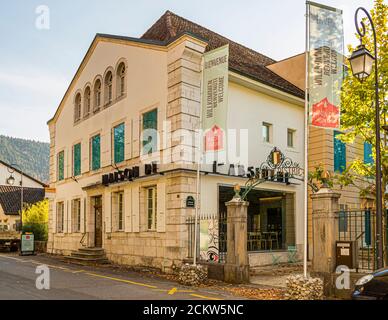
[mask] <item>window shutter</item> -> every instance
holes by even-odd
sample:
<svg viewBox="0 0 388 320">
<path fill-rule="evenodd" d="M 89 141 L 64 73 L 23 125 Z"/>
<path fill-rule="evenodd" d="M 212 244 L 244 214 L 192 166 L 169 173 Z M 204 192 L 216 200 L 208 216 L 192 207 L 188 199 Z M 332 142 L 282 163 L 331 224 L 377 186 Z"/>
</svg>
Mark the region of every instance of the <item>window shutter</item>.
<svg viewBox="0 0 388 320">
<path fill-rule="evenodd" d="M 132 213 L 131 211 L 132 217 L 132 231 L 135 232 L 139 232 L 140 227 L 139 200 L 139 186 L 136 186 L 132 188 Z"/>
<path fill-rule="evenodd" d="M 373 164 L 374 162 L 373 156 L 372 153 L 372 145 L 370 143 L 366 142 L 364 142 L 364 163 L 367 164 Z"/>
<path fill-rule="evenodd" d="M 86 198 L 81 198 L 81 203 L 80 201 L 81 209 L 80 215 L 81 213 L 80 222 L 80 232 L 84 233 L 85 232 L 85 228 L 86 222 L 85 224 L 86 210 L 86 202 L 87 204 Z"/>
<path fill-rule="evenodd" d="M 112 211 L 111 194 L 110 192 L 105 192 L 104 200 L 105 200 L 104 206 L 105 224 L 105 232 L 109 233 L 112 232 L 112 226 L 111 215 Z"/>
<path fill-rule="evenodd" d="M 81 147 L 83 151 L 82 150 L 81 159 L 82 159 L 81 170 L 82 173 L 90 171 L 89 170 L 89 154 L 90 150 L 89 146 L 88 141 L 83 141 L 82 143 L 82 147 Z"/>
<path fill-rule="evenodd" d="M 51 200 L 49 202 L 51 206 L 51 211 L 49 211 L 51 215 L 51 216 L 52 226 L 51 224 L 52 231 L 53 233 L 57 233 L 57 207 L 55 201 Z M 49 216 L 49 220 L 50 222 L 50 218 Z"/>
<path fill-rule="evenodd" d="M 165 183 L 158 183 L 157 186 L 157 232 L 165 232 L 165 219 L 166 211 L 165 200 L 166 196 L 165 191 Z"/>
<path fill-rule="evenodd" d="M 138 157 L 140 154 L 140 120 L 138 116 L 135 116 L 133 120 L 133 124 L 132 131 L 133 132 L 132 136 L 133 142 L 132 140 L 133 146 L 133 152 L 132 157 Z"/>
<path fill-rule="evenodd" d="M 125 142 L 124 155 L 125 159 L 131 159 L 132 157 L 132 150 L 131 152 L 132 144 L 132 130 L 131 132 L 132 128 L 130 122 L 127 121 L 125 124 L 125 130 L 126 134 L 124 136 L 124 144 Z"/>
<path fill-rule="evenodd" d="M 124 218 L 125 228 L 125 232 L 132 232 L 131 206 L 132 200 L 131 192 L 131 188 L 128 188 L 124 190 Z"/>
<path fill-rule="evenodd" d="M 69 217 L 69 201 L 64 201 L 64 212 L 63 216 L 64 220 L 64 228 L 63 233 L 68 233 L 69 227 L 69 222 L 70 224 Z"/>
<path fill-rule="evenodd" d="M 100 139 L 100 135 L 98 135 L 92 138 L 92 170 L 96 170 L 100 168 L 101 164 L 101 154 Z"/>
<path fill-rule="evenodd" d="M 342 173 L 346 168 L 346 144 L 341 141 L 336 137 L 342 133 L 338 132 L 334 132 L 334 171 Z"/>
<path fill-rule="evenodd" d="M 80 175 L 81 173 L 81 143 L 74 145 L 73 154 L 73 166 L 74 164 L 73 171 L 73 175 L 76 176 Z"/>
</svg>

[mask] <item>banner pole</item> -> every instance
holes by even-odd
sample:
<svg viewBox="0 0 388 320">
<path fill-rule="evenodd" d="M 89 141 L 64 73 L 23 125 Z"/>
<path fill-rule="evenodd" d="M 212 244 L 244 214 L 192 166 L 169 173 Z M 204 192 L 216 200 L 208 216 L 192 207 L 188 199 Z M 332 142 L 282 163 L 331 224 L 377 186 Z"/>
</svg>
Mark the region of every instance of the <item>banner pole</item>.
<svg viewBox="0 0 388 320">
<path fill-rule="evenodd" d="M 308 153 L 309 119 L 309 93 L 308 95 L 309 88 L 309 5 L 310 4 L 306 3 L 306 40 L 305 46 L 306 50 L 305 52 L 306 58 L 305 81 L 305 102 L 304 123 L 305 127 L 304 138 L 304 166 L 305 170 L 304 175 L 304 239 L 303 260 L 304 279 L 308 278 L 307 277 L 307 271 L 308 249 L 308 183 Z"/>
<path fill-rule="evenodd" d="M 200 173 L 202 158 L 202 138 L 203 140 L 202 133 L 202 110 L 203 78 L 204 71 L 203 66 L 203 56 L 201 62 L 201 69 L 202 75 L 201 73 L 200 96 L 200 104 L 199 123 L 198 138 L 199 136 L 198 147 L 197 165 L 196 182 L 196 192 L 195 211 L 194 234 L 194 250 L 193 265 L 196 266 L 197 262 L 197 253 L 198 231 L 198 220 L 199 206 L 200 184 Z"/>
</svg>

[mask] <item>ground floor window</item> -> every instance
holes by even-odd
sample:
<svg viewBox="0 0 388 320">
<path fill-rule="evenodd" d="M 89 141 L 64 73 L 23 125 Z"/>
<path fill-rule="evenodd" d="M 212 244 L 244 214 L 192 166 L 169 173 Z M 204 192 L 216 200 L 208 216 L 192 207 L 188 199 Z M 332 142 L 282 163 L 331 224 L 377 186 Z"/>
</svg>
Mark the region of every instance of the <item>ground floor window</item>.
<svg viewBox="0 0 388 320">
<path fill-rule="evenodd" d="M 156 187 L 151 187 L 146 189 L 146 200 L 147 224 L 148 230 L 156 230 L 157 217 L 156 213 L 157 201 L 157 191 Z"/>
<path fill-rule="evenodd" d="M 64 202 L 58 202 L 57 204 L 56 221 L 56 229 L 57 233 L 63 233 L 64 229 Z"/>
<path fill-rule="evenodd" d="M 81 199 L 73 199 L 72 202 L 72 232 L 77 233 L 81 231 Z"/>
<path fill-rule="evenodd" d="M 247 245 L 248 251 L 258 251 L 287 250 L 288 246 L 295 246 L 294 198 L 293 194 L 289 194 L 281 192 L 261 190 L 252 190 L 248 195 L 247 201 L 249 202 L 247 221 Z M 225 202 L 229 201 L 233 198 L 234 192 L 233 187 L 223 186 L 219 186 L 219 238 L 220 252 L 226 252 L 227 212 Z"/>
<path fill-rule="evenodd" d="M 124 229 L 124 193 L 122 191 L 118 192 L 112 193 L 112 207 L 113 219 L 114 231 L 123 231 Z"/>
</svg>

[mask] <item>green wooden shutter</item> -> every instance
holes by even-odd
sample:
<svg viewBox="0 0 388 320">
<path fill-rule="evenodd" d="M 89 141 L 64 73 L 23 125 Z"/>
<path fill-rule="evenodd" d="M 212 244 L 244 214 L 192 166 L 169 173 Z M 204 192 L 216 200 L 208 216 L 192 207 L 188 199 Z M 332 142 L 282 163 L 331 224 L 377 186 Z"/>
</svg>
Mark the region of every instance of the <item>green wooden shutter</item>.
<svg viewBox="0 0 388 320">
<path fill-rule="evenodd" d="M 73 150 L 73 175 L 76 176 L 80 175 L 81 173 L 81 143 L 74 145 Z"/>
<path fill-rule="evenodd" d="M 145 135 L 143 132 L 143 138 L 142 140 L 143 146 L 143 150 L 145 149 L 144 147 L 147 146 L 148 152 L 149 153 L 156 152 L 157 150 L 157 109 L 156 109 L 154 110 L 153 110 L 143 114 L 143 130 L 147 130 Z M 154 130 L 149 130 L 146 129 L 152 129 Z M 145 152 L 144 150 L 143 155 Z"/>
<path fill-rule="evenodd" d="M 346 144 L 341 141 L 336 137 L 342 133 L 335 131 L 334 134 L 334 171 L 342 173 L 346 168 Z"/>
<path fill-rule="evenodd" d="M 100 135 L 99 135 L 92 137 L 92 170 L 96 170 L 100 168 Z"/>
<path fill-rule="evenodd" d="M 124 161 L 124 157 L 125 139 L 125 127 L 124 123 L 119 125 L 114 128 L 114 162 L 117 163 Z"/>
<path fill-rule="evenodd" d="M 366 142 L 364 142 L 364 163 L 367 164 L 373 164 L 374 162 L 373 156 L 372 153 L 372 145 L 370 143 Z"/>
<path fill-rule="evenodd" d="M 58 155 L 58 180 L 60 181 L 64 179 L 64 151 L 61 151 Z"/>
</svg>

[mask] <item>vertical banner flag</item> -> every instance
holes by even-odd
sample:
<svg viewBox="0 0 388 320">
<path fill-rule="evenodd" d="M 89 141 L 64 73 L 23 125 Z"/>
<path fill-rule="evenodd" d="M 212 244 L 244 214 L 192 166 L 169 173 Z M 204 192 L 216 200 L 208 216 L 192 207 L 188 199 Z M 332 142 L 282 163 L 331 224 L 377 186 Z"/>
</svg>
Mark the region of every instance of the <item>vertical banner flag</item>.
<svg viewBox="0 0 388 320">
<path fill-rule="evenodd" d="M 202 105 L 202 120 L 205 137 L 204 151 L 206 152 L 211 151 L 216 152 L 224 150 L 226 142 L 227 109 L 228 87 L 229 44 L 209 52 L 204 55 L 203 86 Z"/>
<path fill-rule="evenodd" d="M 333 8 L 307 1 L 309 19 L 308 64 L 308 80 L 309 96 L 308 100 L 309 110 L 309 122 L 313 126 L 330 129 L 340 129 L 340 108 L 341 100 L 340 98 L 343 79 L 344 65 L 344 46 L 343 25 L 342 10 Z"/>
</svg>

